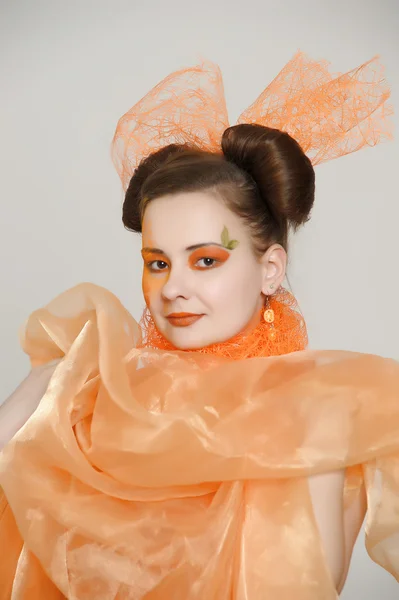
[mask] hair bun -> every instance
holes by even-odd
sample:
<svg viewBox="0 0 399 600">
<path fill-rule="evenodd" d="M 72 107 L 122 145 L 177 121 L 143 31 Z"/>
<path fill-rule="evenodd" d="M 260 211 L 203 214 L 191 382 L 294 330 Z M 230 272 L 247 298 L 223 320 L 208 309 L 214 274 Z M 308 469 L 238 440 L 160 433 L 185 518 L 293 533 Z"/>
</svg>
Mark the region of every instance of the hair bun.
<svg viewBox="0 0 399 600">
<path fill-rule="evenodd" d="M 307 221 L 314 202 L 315 180 L 314 170 L 310 160 L 305 154 L 300 146 L 288 133 L 256 124 L 240 124 L 227 128 L 222 137 L 222 151 L 227 160 L 234 163 L 251 176 L 255 182 L 261 198 L 276 221 L 280 223 L 285 221 L 295 229 Z"/>
</svg>

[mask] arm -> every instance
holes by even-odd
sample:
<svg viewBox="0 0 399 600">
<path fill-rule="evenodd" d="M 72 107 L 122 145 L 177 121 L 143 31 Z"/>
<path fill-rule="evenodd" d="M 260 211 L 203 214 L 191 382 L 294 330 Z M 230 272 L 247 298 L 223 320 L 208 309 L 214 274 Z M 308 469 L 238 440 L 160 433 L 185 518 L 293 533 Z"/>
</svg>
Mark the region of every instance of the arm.
<svg viewBox="0 0 399 600">
<path fill-rule="evenodd" d="M 348 573 L 353 549 L 363 523 L 367 509 L 367 500 L 364 482 L 356 497 L 345 512 L 344 519 L 345 543 L 345 566 L 337 591 L 341 593 L 345 583 Z"/>
<path fill-rule="evenodd" d="M 331 575 L 337 589 L 342 580 L 345 567 L 345 534 L 343 525 L 344 517 L 344 497 L 345 471 L 341 470 L 328 473 L 311 476 L 309 479 L 309 491 L 312 502 L 314 515 L 318 528 L 327 566 L 329 567 Z"/>
<path fill-rule="evenodd" d="M 60 359 L 33 369 L 26 378 L 0 407 L 0 450 L 8 443 L 31 416 L 38 406 L 40 401 L 47 389 L 51 377 L 59 360 Z"/>
<path fill-rule="evenodd" d="M 338 593 L 342 592 L 348 573 L 352 552 L 366 513 L 366 496 L 364 484 L 359 490 L 351 504 L 345 509 L 344 502 L 345 470 L 341 470 L 309 477 L 309 489 L 315 518 L 318 527 L 326 561 L 329 568 Z"/>
</svg>

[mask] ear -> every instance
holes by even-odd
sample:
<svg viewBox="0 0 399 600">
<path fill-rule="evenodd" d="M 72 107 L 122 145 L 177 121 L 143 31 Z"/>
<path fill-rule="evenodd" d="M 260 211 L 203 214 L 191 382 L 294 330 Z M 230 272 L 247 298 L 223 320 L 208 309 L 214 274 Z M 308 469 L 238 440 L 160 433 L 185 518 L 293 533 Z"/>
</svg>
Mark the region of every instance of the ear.
<svg viewBox="0 0 399 600">
<path fill-rule="evenodd" d="M 259 260 L 263 266 L 263 270 L 262 293 L 265 295 L 271 295 L 279 288 L 283 281 L 286 273 L 287 261 L 287 254 L 283 247 L 279 244 L 272 244 Z"/>
</svg>

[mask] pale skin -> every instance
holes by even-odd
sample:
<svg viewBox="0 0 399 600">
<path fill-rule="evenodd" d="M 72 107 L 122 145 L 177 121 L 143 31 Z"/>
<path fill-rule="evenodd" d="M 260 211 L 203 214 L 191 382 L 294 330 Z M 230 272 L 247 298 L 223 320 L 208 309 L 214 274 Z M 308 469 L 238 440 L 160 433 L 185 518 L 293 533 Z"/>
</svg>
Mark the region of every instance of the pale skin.
<svg viewBox="0 0 399 600">
<path fill-rule="evenodd" d="M 287 258 L 285 250 L 278 244 L 273 244 L 259 257 L 254 251 L 251 235 L 243 221 L 232 212 L 215 193 L 197 192 L 163 197 L 150 202 L 145 210 L 142 229 L 143 291 L 146 303 L 159 330 L 176 348 L 192 350 L 229 339 L 238 333 L 256 326 L 266 297 L 281 285 L 286 274 Z M 344 514 L 343 503 L 344 471 L 335 472 L 309 477 L 309 491 L 325 557 L 338 593 L 343 589 L 354 545 L 366 513 L 366 501 L 364 491 L 351 509 Z M 57 363 L 33 369 L 27 378 L 0 408 L 0 449 L 10 440 L 36 409 L 46 389 Z M 188 326 L 176 326 L 169 315 L 187 313 L 202 316 Z M 235 243 L 227 244 L 226 239 Z"/>
</svg>

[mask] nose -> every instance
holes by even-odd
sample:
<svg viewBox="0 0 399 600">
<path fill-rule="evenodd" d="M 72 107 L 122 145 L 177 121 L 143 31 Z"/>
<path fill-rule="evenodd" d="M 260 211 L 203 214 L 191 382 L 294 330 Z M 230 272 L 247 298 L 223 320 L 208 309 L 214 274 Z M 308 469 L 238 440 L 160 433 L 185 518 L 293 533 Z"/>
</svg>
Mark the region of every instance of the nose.
<svg viewBox="0 0 399 600">
<path fill-rule="evenodd" d="M 162 289 L 162 296 L 164 300 L 168 301 L 172 301 L 178 298 L 188 299 L 191 293 L 190 288 L 189 275 L 186 270 L 182 268 L 178 269 L 173 267 L 170 272 L 167 280 Z"/>
</svg>

